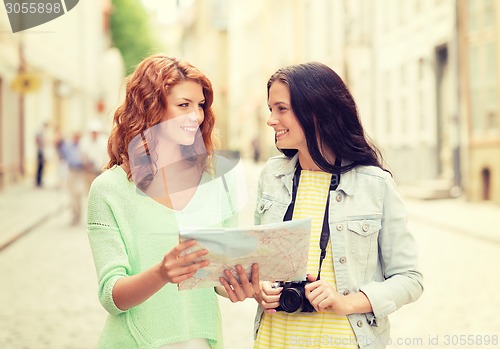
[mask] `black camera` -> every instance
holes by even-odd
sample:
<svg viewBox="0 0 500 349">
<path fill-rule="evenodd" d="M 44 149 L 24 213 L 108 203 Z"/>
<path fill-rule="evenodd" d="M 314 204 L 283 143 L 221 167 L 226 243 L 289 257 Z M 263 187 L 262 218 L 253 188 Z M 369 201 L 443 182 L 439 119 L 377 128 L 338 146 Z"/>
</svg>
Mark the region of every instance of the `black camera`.
<svg viewBox="0 0 500 349">
<path fill-rule="evenodd" d="M 305 286 L 311 282 L 307 281 L 290 281 L 286 282 L 282 281 L 275 282 L 273 285 L 274 288 L 283 287 L 283 289 L 279 299 L 280 305 L 275 309 L 278 311 L 284 311 L 288 313 L 303 312 L 313 312 L 315 311 L 313 307 L 308 300 L 305 295 Z"/>
</svg>

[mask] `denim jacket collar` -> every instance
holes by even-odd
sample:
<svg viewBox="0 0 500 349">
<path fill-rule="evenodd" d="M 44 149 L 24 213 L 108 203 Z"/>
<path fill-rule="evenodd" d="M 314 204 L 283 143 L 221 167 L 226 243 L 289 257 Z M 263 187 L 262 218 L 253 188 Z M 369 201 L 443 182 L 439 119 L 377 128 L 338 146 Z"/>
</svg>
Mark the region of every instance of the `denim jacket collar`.
<svg viewBox="0 0 500 349">
<path fill-rule="evenodd" d="M 349 171 L 341 174 L 340 182 L 337 191 L 339 190 L 343 191 L 346 195 L 350 195 L 348 196 L 354 195 L 355 189 L 354 183 L 356 179 L 354 173 L 357 169 L 353 169 Z M 342 165 L 346 165 L 343 160 Z"/>
<path fill-rule="evenodd" d="M 285 162 L 283 166 L 282 165 L 274 175 L 278 178 L 282 178 L 280 179 L 290 195 L 292 194 L 292 186 L 293 178 L 295 170 L 298 160 L 298 154 L 295 154 L 290 160 Z"/>
<path fill-rule="evenodd" d="M 292 158 L 283 165 L 278 170 L 274 175 L 279 178 L 280 178 L 290 194 L 292 193 L 292 183 L 293 177 L 298 160 L 298 154 L 295 154 Z M 337 189 L 343 191 L 347 195 L 353 195 L 355 187 L 354 186 L 354 182 L 355 178 L 352 172 L 356 170 L 354 169 L 347 172 L 341 174 L 341 179 L 339 185 Z M 347 162 L 343 160 L 342 163 L 344 166 L 348 164 Z"/>
</svg>

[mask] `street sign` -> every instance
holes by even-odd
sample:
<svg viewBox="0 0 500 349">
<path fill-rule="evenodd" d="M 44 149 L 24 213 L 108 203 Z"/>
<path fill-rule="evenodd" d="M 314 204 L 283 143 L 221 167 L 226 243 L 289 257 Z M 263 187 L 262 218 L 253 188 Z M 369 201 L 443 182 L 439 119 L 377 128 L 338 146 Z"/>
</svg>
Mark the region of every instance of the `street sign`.
<svg viewBox="0 0 500 349">
<path fill-rule="evenodd" d="M 33 74 L 25 73 L 19 73 L 14 79 L 11 83 L 11 88 L 15 91 L 22 94 L 33 92 L 36 92 L 40 87 L 41 82 L 39 77 Z"/>
</svg>

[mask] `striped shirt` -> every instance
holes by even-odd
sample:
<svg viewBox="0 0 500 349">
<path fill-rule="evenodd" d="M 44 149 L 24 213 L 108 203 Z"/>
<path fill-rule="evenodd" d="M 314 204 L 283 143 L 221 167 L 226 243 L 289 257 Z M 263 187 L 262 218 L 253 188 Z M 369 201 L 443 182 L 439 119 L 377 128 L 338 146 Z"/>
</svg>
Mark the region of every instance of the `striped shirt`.
<svg viewBox="0 0 500 349">
<path fill-rule="evenodd" d="M 284 312 L 279 312 L 272 314 L 264 313 L 253 349 L 271 348 L 275 349 L 320 348 L 358 348 L 356 338 L 347 317 L 334 314 L 333 312 L 326 311 L 324 312 L 300 313 L 291 314 Z M 330 182 L 331 174 L 319 171 L 312 171 L 302 170 L 299 183 L 293 215 L 293 219 L 306 218 L 312 218 L 311 233 L 307 269 L 307 273 L 316 276 L 318 271 L 320 255 L 320 239 Z M 330 240 L 327 247 L 327 253 L 322 265 L 321 278 L 335 287 L 336 283 Z"/>
</svg>

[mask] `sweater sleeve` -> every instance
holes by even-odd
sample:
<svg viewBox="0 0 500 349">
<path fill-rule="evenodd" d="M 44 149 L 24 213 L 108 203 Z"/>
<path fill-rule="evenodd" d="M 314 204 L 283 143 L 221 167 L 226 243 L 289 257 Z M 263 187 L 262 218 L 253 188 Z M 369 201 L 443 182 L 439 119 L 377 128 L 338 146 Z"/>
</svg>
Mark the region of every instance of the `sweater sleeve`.
<svg viewBox="0 0 500 349">
<path fill-rule="evenodd" d="M 103 182 L 96 180 L 92 185 L 89 193 L 88 206 L 87 229 L 89 239 L 98 278 L 98 297 L 102 305 L 110 314 L 115 315 L 124 312 L 115 305 L 112 294 L 114 285 L 119 278 L 127 276 L 130 270 L 130 266 L 125 245 L 118 225 L 107 197 L 111 195 L 109 187 Z"/>
</svg>

